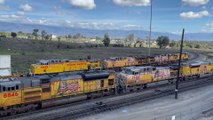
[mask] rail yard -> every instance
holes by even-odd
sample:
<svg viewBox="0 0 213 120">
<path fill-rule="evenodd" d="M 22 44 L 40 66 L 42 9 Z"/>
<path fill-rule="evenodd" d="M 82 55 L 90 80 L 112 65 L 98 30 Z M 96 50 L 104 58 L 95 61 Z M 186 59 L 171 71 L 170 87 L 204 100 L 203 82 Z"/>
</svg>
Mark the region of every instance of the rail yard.
<svg viewBox="0 0 213 120">
<path fill-rule="evenodd" d="M 157 64 L 153 60 L 152 64 L 142 64 L 138 65 L 134 64 L 124 64 L 124 66 L 119 66 L 122 71 L 113 71 L 118 69 L 105 68 L 105 70 L 85 69 L 89 71 L 80 72 L 78 68 L 76 72 L 71 72 L 57 71 L 58 74 L 43 73 L 47 70 L 43 70 L 42 75 L 32 74 L 35 76 L 22 77 L 0 81 L 2 99 L 1 100 L 1 115 L 3 119 L 12 118 L 19 116 L 29 115 L 31 110 L 36 113 L 40 111 L 46 111 L 56 109 L 54 105 L 65 106 L 75 106 L 75 104 L 86 107 L 84 105 L 87 101 L 95 102 L 87 109 L 79 108 L 74 112 L 67 114 L 74 116 L 71 118 L 75 119 L 81 116 L 89 114 L 94 112 L 110 110 L 141 101 L 154 98 L 158 96 L 168 95 L 173 93 L 172 88 L 176 79 L 177 73 L 177 66 L 168 59 L 161 59 L 161 61 L 164 60 L 164 65 L 169 64 L 169 66 L 161 66 L 162 64 Z M 205 83 L 206 84 L 211 83 L 213 68 L 213 63 L 206 61 L 192 62 L 193 60 L 198 58 L 200 54 L 190 53 L 190 59 L 188 54 L 184 53 L 182 59 L 189 60 L 187 63 L 181 65 L 180 71 L 181 71 L 182 84 L 188 84 L 182 89 L 196 88 L 195 83 L 201 86 Z M 125 96 L 133 96 L 122 100 L 115 100 L 111 103 L 106 104 L 105 99 L 121 98 L 121 99 Z M 160 93 L 153 93 L 148 91 L 156 87 L 163 87 Z M 50 67 L 51 64 L 38 64 L 41 66 L 49 66 L 47 67 L 34 67 L 37 68 L 47 68 L 51 70 L 50 68 L 56 69 L 58 67 Z M 148 93 L 144 95 L 140 95 L 139 101 L 133 94 L 141 94 Z M 81 97 L 85 98 L 72 102 L 71 98 L 76 98 Z M 169 55 L 161 55 L 164 57 L 173 58 L 170 53 Z M 52 64 L 65 65 L 63 61 Z M 123 62 L 122 59 L 114 59 L 118 62 Z M 202 77 L 209 74 L 209 77 L 206 81 L 206 77 Z M 67 117 L 62 115 L 61 119 Z M 174 56 L 178 56 L 178 54 L 173 54 Z M 196 81 L 190 79 L 198 79 Z M 192 83 L 193 87 L 189 87 Z M 159 59 L 153 59 L 158 61 Z M 88 113 L 84 111 L 90 111 Z M 148 58 L 142 57 L 144 59 Z M 83 112 L 84 114 L 79 114 Z M 161 95 L 162 91 L 163 95 Z"/>
<path fill-rule="evenodd" d="M 167 0 L 162 1 L 158 0 L 35 0 L 0 0 L 0 116 L 0 120 L 213 120 L 213 23 L 212 19 L 213 1 L 209 0 Z"/>
</svg>

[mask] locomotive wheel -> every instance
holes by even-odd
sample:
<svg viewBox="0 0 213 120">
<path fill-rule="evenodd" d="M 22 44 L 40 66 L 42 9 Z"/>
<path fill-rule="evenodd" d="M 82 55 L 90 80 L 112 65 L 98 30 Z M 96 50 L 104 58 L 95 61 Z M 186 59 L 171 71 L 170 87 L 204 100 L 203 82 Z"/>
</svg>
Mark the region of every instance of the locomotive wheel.
<svg viewBox="0 0 213 120">
<path fill-rule="evenodd" d="M 147 84 L 144 84 L 143 87 L 145 90 L 147 88 Z"/>
<path fill-rule="evenodd" d="M 11 116 L 16 114 L 17 113 L 15 109 L 14 111 L 13 109 L 7 114 Z"/>
<path fill-rule="evenodd" d="M 17 112 L 15 107 L 11 107 L 6 111 L 8 111 L 8 115 L 11 116 L 16 114 Z"/>
</svg>

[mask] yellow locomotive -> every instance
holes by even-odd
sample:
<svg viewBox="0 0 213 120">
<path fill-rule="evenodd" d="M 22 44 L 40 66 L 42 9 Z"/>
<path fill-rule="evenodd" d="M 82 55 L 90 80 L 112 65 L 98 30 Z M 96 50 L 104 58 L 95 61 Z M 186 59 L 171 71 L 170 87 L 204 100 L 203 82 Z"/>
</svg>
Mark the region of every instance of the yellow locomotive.
<svg viewBox="0 0 213 120">
<path fill-rule="evenodd" d="M 168 54 L 151 56 L 144 56 L 124 57 L 112 57 L 108 59 L 102 60 L 40 60 L 39 63 L 35 64 L 32 64 L 30 68 L 32 74 L 37 75 L 48 74 L 66 72 L 79 71 L 93 69 L 101 69 L 99 68 L 108 69 L 120 69 L 124 67 L 133 66 L 152 65 L 159 65 L 177 62 L 179 58 L 180 53 L 176 53 L 172 54 Z M 181 58 L 183 59 L 181 60 L 188 60 L 189 57 L 187 53 L 183 53 Z"/>
<path fill-rule="evenodd" d="M 100 69 L 100 60 L 40 60 L 39 63 L 35 64 L 32 64 L 30 70 L 31 68 L 31 73 L 36 75 L 43 74 L 57 73 L 64 72 L 78 71 L 83 70 L 96 69 Z"/>
<path fill-rule="evenodd" d="M 201 75 L 208 73 L 212 73 L 213 71 L 213 64 L 211 62 L 199 61 L 198 62 L 194 62 L 183 64 L 180 69 L 180 70 L 182 77 L 189 76 L 195 76 L 199 77 Z"/>
<path fill-rule="evenodd" d="M 101 95 L 113 93 L 115 90 L 116 85 L 115 82 L 115 77 L 114 73 L 104 72 L 98 72 L 94 73 L 84 73 L 72 75 L 69 74 L 55 77 L 44 76 L 36 77 L 20 78 L 16 80 L 9 79 L 2 81 L 0 81 L 0 116 L 28 111 L 42 106 L 42 101 L 46 101 L 51 100 L 58 98 L 62 98 L 66 96 L 85 95 L 89 96 L 87 97 L 92 97 L 98 93 Z"/>
<path fill-rule="evenodd" d="M 104 60 L 104 65 L 103 63 L 104 68 L 109 69 L 116 68 L 120 68 L 128 66 L 133 66 L 138 65 L 138 63 L 134 57 L 111 57 L 111 58 Z"/>
<path fill-rule="evenodd" d="M 138 66 L 128 67 L 124 68 L 122 72 L 118 73 L 117 77 L 119 85 L 119 87 L 118 89 L 126 92 L 131 91 L 135 91 L 142 88 L 146 88 L 147 86 L 147 84 L 155 82 L 163 81 L 167 80 L 170 82 L 174 82 L 175 79 L 176 81 L 177 75 L 177 70 L 178 70 L 176 65 L 175 65 L 171 67 L 160 67 L 146 66 L 142 67 Z M 206 62 L 200 61 L 198 62 L 193 62 L 181 65 L 180 70 L 181 77 L 186 80 L 186 79 L 190 78 L 199 77 L 202 75 L 207 74 L 213 74 L 213 64 L 209 62 Z"/>
</svg>

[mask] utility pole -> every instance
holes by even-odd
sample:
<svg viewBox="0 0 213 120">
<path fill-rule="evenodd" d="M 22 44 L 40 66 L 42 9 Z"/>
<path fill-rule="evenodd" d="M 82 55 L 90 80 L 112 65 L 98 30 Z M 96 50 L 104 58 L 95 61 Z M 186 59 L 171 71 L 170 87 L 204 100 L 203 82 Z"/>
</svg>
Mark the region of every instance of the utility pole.
<svg viewBox="0 0 213 120">
<path fill-rule="evenodd" d="M 179 82 L 180 74 L 181 62 L 182 52 L 183 46 L 184 34 L 185 30 L 183 28 L 181 41 L 180 50 L 179 61 L 178 66 L 178 70 L 176 82 L 175 95 L 175 99 L 178 99 L 178 92 Z"/>
<path fill-rule="evenodd" d="M 151 55 L 151 51 L 150 46 L 151 37 L 152 33 L 151 35 L 152 29 L 152 0 L 149 1 L 151 2 L 150 5 L 151 3 L 150 10 L 150 25 L 149 38 L 149 50 L 148 55 L 150 56 Z"/>
</svg>

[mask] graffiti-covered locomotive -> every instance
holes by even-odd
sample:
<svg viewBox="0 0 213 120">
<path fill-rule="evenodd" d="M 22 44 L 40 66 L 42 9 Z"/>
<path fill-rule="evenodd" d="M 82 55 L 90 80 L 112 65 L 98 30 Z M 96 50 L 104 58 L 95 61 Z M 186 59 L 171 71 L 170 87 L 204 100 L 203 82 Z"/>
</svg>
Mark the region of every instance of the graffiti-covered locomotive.
<svg viewBox="0 0 213 120">
<path fill-rule="evenodd" d="M 54 76 L 41 76 L 24 78 L 14 79 L 9 79 L 2 81 L 0 81 L 0 116 L 5 115 L 18 113 L 42 107 L 41 106 L 43 101 L 53 100 L 59 98 L 63 98 L 67 96 L 86 95 L 87 95 L 88 98 L 93 97 L 99 95 L 106 95 L 114 93 L 116 85 L 115 82 L 115 76 L 113 73 L 105 72 L 91 72 L 93 73 L 70 74 L 53 77 Z"/>
</svg>

